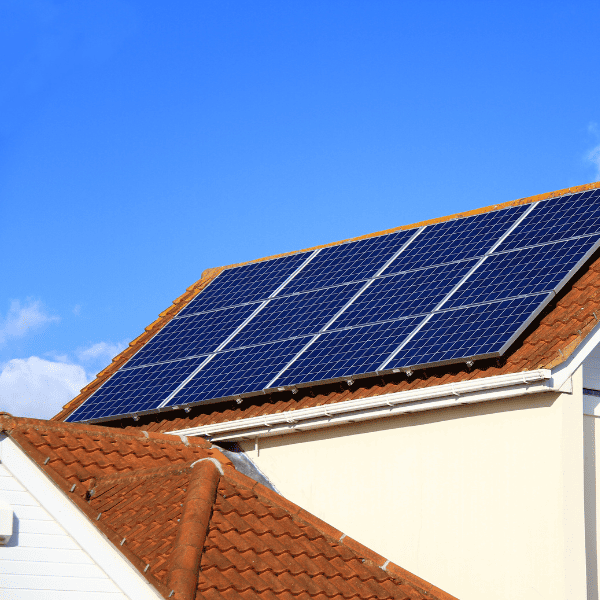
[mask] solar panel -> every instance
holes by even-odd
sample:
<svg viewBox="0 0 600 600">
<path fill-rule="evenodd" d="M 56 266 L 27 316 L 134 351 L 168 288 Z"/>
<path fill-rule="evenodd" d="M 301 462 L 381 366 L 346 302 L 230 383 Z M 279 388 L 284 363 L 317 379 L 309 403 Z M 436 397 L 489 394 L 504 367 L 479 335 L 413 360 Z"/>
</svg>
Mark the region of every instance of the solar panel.
<svg viewBox="0 0 600 600">
<path fill-rule="evenodd" d="M 434 265 L 483 256 L 494 244 L 517 220 L 527 210 L 526 205 L 512 208 L 486 213 L 467 218 L 456 219 L 428 226 L 418 238 L 391 264 L 386 273 L 391 274 L 412 269 L 418 269 Z"/>
<path fill-rule="evenodd" d="M 92 402 L 87 401 L 69 416 L 68 421 L 81 421 L 102 419 L 109 416 L 142 412 L 156 408 L 160 402 L 193 372 L 204 359 L 200 358 L 195 358 L 119 371 L 106 381 L 99 390 L 95 392 L 91 398 Z"/>
<path fill-rule="evenodd" d="M 273 341 L 295 337 L 316 334 L 343 306 L 362 287 L 363 283 L 350 283 L 339 286 L 300 293 L 271 300 L 261 312 L 237 335 L 227 344 L 227 349 L 266 343 Z"/>
<path fill-rule="evenodd" d="M 548 243 L 554 241 L 585 235 L 600 233 L 600 188 L 572 195 L 559 197 L 539 202 L 535 205 L 534 209 L 524 220 L 520 227 L 507 238 L 497 251 L 503 251 L 528 246 Z"/>
<path fill-rule="evenodd" d="M 261 391 L 279 371 L 307 342 L 307 338 L 296 338 L 261 345 L 248 347 L 220 353 L 202 370 L 169 402 L 169 406 L 179 405 Z"/>
<path fill-rule="evenodd" d="M 304 268 L 286 288 L 286 293 L 291 293 L 362 280 L 371 277 L 391 259 L 413 235 L 415 231 L 400 231 L 395 233 L 342 244 L 321 249 L 319 253 L 311 263 Z"/>
<path fill-rule="evenodd" d="M 462 218 L 223 270 L 203 291 L 67 419 L 72 420 L 102 420 L 129 414 L 259 393 L 270 390 L 369 375 L 376 373 L 502 355 L 560 288 L 600 246 L 600 189 Z"/>
<path fill-rule="evenodd" d="M 442 299 L 476 263 L 476 260 L 471 260 L 401 273 L 388 277 L 379 278 L 361 295 L 335 323 L 336 328 L 352 327 L 377 322 L 387 321 L 418 314 L 426 313 L 433 309 Z"/>
<path fill-rule="evenodd" d="M 299 267 L 306 261 L 310 253 L 299 253 L 275 259 L 254 263 L 222 271 L 213 282 L 189 303 L 179 314 L 180 316 L 251 302 L 268 298 Z"/>
<path fill-rule="evenodd" d="M 547 295 L 542 294 L 483 304 L 434 314 L 407 344 L 386 366 L 386 370 L 421 366 L 433 363 L 441 364 L 471 357 L 497 356 L 504 347 L 530 318 L 533 312 Z"/>
<path fill-rule="evenodd" d="M 366 373 L 375 372 L 381 363 L 410 333 L 422 319 L 414 317 L 395 321 L 322 333 L 307 350 L 278 378 L 270 383 L 269 388 L 298 385 L 305 383 L 331 379 L 346 378 Z"/>
<path fill-rule="evenodd" d="M 490 256 L 453 296 L 445 306 L 446 308 L 490 301 L 529 294 L 552 291 L 599 240 L 600 236 L 596 235 L 527 248 Z"/>
<path fill-rule="evenodd" d="M 260 304 L 254 303 L 209 312 L 174 318 L 155 336 L 126 364 L 125 369 L 142 365 L 207 354 L 214 351 Z"/>
</svg>

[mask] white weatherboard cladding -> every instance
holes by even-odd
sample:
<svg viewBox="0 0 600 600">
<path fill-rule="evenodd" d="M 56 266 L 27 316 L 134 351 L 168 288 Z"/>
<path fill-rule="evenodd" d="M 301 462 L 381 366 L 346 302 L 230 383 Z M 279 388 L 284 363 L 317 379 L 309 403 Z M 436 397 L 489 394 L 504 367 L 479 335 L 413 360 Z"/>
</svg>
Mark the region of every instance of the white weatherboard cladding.
<svg viewBox="0 0 600 600">
<path fill-rule="evenodd" d="M 11 505 L 14 511 L 13 536 L 7 546 L 0 546 L 0 599 L 5 600 L 138 600 L 163 598 L 140 575 L 49 478 L 5 434 L 0 434 L 0 498 Z"/>
<path fill-rule="evenodd" d="M 100 598 L 112 598 L 119 600 L 127 598 L 90 557 L 39 503 L 35 498 L 4 465 L 0 463 L 0 497 L 14 509 L 14 534 L 8 545 L 0 548 L 0 586 L 2 599 L 56 598 L 57 592 L 61 592 L 61 597 Z"/>
</svg>

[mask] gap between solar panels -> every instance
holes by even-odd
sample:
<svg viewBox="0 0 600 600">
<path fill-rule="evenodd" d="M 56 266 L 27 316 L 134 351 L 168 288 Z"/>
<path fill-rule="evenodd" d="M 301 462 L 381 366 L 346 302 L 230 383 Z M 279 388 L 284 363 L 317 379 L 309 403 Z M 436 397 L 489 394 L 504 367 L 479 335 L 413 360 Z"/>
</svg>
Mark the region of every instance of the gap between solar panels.
<svg viewBox="0 0 600 600">
<path fill-rule="evenodd" d="M 97 421 L 314 385 L 430 366 L 501 356 L 594 252 L 600 243 L 600 191 L 594 190 L 424 226 L 223 270 L 218 276 L 78 408 L 67 420 Z"/>
</svg>

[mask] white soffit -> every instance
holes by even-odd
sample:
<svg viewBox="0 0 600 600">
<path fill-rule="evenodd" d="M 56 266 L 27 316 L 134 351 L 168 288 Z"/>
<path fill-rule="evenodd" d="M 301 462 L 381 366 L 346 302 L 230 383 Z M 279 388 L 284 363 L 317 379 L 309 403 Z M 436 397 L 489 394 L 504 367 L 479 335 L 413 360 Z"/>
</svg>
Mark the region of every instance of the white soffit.
<svg viewBox="0 0 600 600">
<path fill-rule="evenodd" d="M 228 441 L 278 435 L 410 413 L 534 394 L 559 391 L 552 372 L 546 368 L 531 371 L 495 376 L 360 399 L 268 415 L 166 432 L 173 435 L 202 436 L 214 441 Z"/>
<path fill-rule="evenodd" d="M 139 572 L 89 520 L 65 494 L 21 449 L 11 438 L 0 432 L 0 461 L 17 477 L 20 482 L 36 499 L 40 504 L 66 531 L 126 595 L 133 600 L 164 600 L 161 594 L 143 578 Z"/>
</svg>

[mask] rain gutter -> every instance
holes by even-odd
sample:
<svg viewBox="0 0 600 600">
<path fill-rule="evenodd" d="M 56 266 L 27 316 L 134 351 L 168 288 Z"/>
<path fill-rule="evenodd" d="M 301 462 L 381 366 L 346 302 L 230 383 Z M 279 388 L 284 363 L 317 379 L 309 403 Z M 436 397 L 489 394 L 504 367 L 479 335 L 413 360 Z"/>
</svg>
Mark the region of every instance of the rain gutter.
<svg viewBox="0 0 600 600">
<path fill-rule="evenodd" d="M 560 391 L 549 369 L 538 369 L 447 384 L 359 399 L 273 414 L 171 431 L 164 433 L 204 437 L 211 441 L 229 441 L 279 435 L 411 413 L 476 403 L 512 398 L 527 395 Z"/>
</svg>

